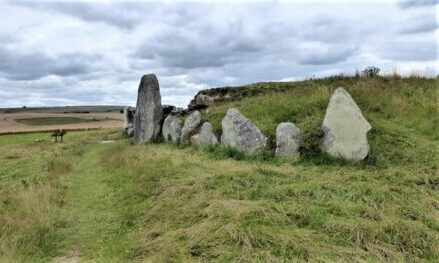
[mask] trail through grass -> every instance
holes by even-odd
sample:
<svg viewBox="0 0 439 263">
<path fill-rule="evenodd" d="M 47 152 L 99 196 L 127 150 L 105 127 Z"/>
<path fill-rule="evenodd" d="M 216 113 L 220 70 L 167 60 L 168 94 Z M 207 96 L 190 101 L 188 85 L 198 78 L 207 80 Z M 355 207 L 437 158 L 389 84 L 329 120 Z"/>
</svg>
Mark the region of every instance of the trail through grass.
<svg viewBox="0 0 439 263">
<path fill-rule="evenodd" d="M 369 136 L 372 152 L 370 159 L 358 165 L 351 165 L 328 159 L 318 162 L 315 156 L 306 156 L 300 161 L 278 160 L 268 154 L 246 157 L 228 148 L 200 149 L 163 144 L 131 145 L 130 139 L 123 137 L 121 131 L 68 132 L 64 144 L 55 144 L 47 138 L 48 134 L 0 135 L 0 262 L 48 262 L 73 256 L 83 262 L 334 262 L 437 262 L 439 258 L 439 190 L 436 117 L 434 106 L 436 88 L 430 80 L 397 80 L 393 90 L 383 91 L 398 109 L 381 104 L 386 98 L 374 99 L 387 80 L 369 80 L 357 82 L 353 79 L 332 80 L 356 85 L 351 91 L 375 129 Z M 270 116 L 262 114 L 283 94 L 272 94 L 247 98 L 239 102 L 227 102 L 211 108 L 205 114 L 217 127 L 226 107 L 234 106 L 239 108 L 271 136 L 278 121 L 293 120 L 308 132 L 319 126 L 332 87 L 322 87 L 317 80 L 315 90 L 293 87 L 283 99 L 286 104 L 297 101 L 291 106 L 276 105 L 276 112 Z M 312 144 L 305 152 L 312 153 Z M 413 92 L 409 86 L 415 83 Z"/>
</svg>

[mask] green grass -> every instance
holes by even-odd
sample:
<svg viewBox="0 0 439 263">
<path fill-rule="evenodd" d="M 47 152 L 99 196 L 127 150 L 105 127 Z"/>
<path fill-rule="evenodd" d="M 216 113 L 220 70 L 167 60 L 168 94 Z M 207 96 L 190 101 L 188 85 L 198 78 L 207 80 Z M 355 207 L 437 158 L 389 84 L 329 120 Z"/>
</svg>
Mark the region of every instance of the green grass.
<svg viewBox="0 0 439 263">
<path fill-rule="evenodd" d="M 29 118 L 17 119 L 17 122 L 28 125 L 36 126 L 51 125 L 72 124 L 77 123 L 81 123 L 93 121 L 99 121 L 102 119 L 95 119 L 97 118 L 89 119 L 74 117 L 39 117 L 37 118 Z"/>
<path fill-rule="evenodd" d="M 50 262 L 55 258 L 77 255 L 83 262 L 304 262 L 435 262 L 439 260 L 439 194 L 436 117 L 435 107 L 437 80 L 415 79 L 389 80 L 392 86 L 382 91 L 387 99 L 376 96 L 383 80 L 341 78 L 309 81 L 312 86 L 249 96 L 242 101 L 224 102 L 204 113 L 217 126 L 222 111 L 232 104 L 261 126 L 264 132 L 271 135 L 278 121 L 284 121 L 280 109 L 303 129 L 316 127 L 322 117 L 331 90 L 343 82 L 374 127 L 369 139 L 373 150 L 372 159 L 357 165 L 350 165 L 322 156 L 313 156 L 311 147 L 304 150 L 310 154 L 305 158 L 293 161 L 273 159 L 269 150 L 252 157 L 244 156 L 235 150 L 226 148 L 198 149 L 165 144 L 134 145 L 118 131 L 72 132 L 66 135 L 64 144 L 53 144 L 47 134 L 0 135 L 0 262 Z M 271 103 L 273 122 L 261 110 Z M 416 96 L 403 95 L 411 89 Z M 301 110 L 317 113 L 310 117 Z M 389 106 L 399 100 L 399 107 Z M 114 140 L 113 143 L 100 143 L 104 140 Z M 375 111 L 378 106 L 383 110 Z"/>
</svg>

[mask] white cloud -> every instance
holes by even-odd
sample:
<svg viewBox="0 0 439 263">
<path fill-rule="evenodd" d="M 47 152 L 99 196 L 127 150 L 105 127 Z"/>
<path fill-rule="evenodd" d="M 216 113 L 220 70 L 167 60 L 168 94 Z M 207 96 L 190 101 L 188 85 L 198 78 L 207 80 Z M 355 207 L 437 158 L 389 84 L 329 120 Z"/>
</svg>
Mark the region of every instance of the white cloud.
<svg viewBox="0 0 439 263">
<path fill-rule="evenodd" d="M 139 80 L 143 74 L 154 72 L 159 77 L 163 103 L 185 106 L 198 90 L 210 87 L 245 84 L 251 82 L 270 80 L 286 80 L 340 73 L 349 73 L 369 65 L 381 67 L 385 72 L 397 67 L 404 72 L 421 71 L 431 75 L 438 74 L 437 65 L 438 32 L 433 0 L 411 1 L 384 1 L 320 0 L 316 1 L 238 1 L 241 3 L 218 1 L 198 1 L 189 3 L 149 1 L 141 2 L 103 1 L 34 2 L 18 1 L 3 2 L 0 7 L 0 107 L 28 105 L 134 104 Z"/>
</svg>

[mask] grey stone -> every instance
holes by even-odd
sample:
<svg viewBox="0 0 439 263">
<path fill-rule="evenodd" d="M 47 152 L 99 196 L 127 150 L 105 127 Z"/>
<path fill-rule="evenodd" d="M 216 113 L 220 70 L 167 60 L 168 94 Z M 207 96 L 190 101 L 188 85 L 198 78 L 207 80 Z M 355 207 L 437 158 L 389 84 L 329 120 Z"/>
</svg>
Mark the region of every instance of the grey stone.
<svg viewBox="0 0 439 263">
<path fill-rule="evenodd" d="M 170 105 L 162 105 L 163 113 L 163 119 L 166 119 L 166 117 L 176 110 L 176 106 Z"/>
<path fill-rule="evenodd" d="M 368 121 L 364 117 L 360 109 L 347 91 L 342 88 L 335 89 L 335 91 L 330 100 L 323 123 L 322 128 L 324 132 L 324 138 L 323 147 L 325 151 L 334 156 L 340 157 L 352 162 L 356 162 L 365 159 L 368 155 L 370 148 L 367 139 L 367 133 L 372 128 Z"/>
<path fill-rule="evenodd" d="M 276 130 L 276 156 L 283 157 L 296 157 L 299 155 L 300 137 L 301 133 L 300 129 L 296 127 L 293 123 L 289 122 L 285 122 L 279 124 Z"/>
<path fill-rule="evenodd" d="M 201 90 L 191 101 L 188 106 L 188 109 L 193 110 L 204 109 L 213 104 L 215 99 L 212 97 L 206 94 L 203 94 Z"/>
<path fill-rule="evenodd" d="M 266 146 L 267 139 L 262 133 L 259 128 L 255 125 L 247 118 L 240 113 L 237 109 L 232 108 L 227 111 L 226 115 L 222 121 L 222 130 L 221 143 L 224 145 L 236 148 L 241 151 L 248 154 L 254 153 L 257 150 Z"/>
<path fill-rule="evenodd" d="M 162 128 L 162 134 L 165 141 L 169 141 L 170 139 L 173 143 L 177 143 L 180 141 L 182 126 L 183 128 L 183 121 L 176 116 L 173 115 L 169 115 L 164 121 Z"/>
<path fill-rule="evenodd" d="M 218 140 L 216 136 L 213 132 L 213 128 L 212 126 L 209 122 L 205 122 L 201 127 L 199 133 L 191 137 L 191 143 L 196 145 L 200 147 L 204 147 L 209 146 L 216 145 L 218 144 Z"/>
<path fill-rule="evenodd" d="M 201 123 L 201 113 L 198 111 L 194 111 L 187 117 L 184 123 L 181 134 L 181 142 L 184 144 L 189 144 L 190 142 L 191 136 L 195 134 Z"/>
<path fill-rule="evenodd" d="M 139 85 L 136 109 L 134 121 L 134 143 L 139 144 L 156 140 L 160 137 L 161 125 L 163 118 L 163 112 L 159 87 L 159 83 L 156 76 L 153 74 L 149 74 L 143 76 Z"/>
<path fill-rule="evenodd" d="M 124 125 L 125 131 L 128 136 L 132 137 L 134 132 L 134 122 L 135 108 L 133 107 L 124 107 L 123 111 L 124 119 Z"/>
<path fill-rule="evenodd" d="M 134 136 L 134 129 L 133 125 L 129 125 L 131 126 L 127 127 L 125 131 L 128 136 L 130 137 Z"/>
</svg>

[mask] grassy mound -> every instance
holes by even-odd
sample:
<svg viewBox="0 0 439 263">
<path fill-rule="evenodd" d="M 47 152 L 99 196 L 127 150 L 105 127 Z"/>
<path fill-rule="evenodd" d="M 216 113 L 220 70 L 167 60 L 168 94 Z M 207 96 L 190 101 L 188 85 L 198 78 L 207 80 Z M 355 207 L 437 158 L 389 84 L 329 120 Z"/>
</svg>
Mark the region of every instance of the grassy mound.
<svg viewBox="0 0 439 263">
<path fill-rule="evenodd" d="M 48 141 L 35 141 L 48 134 L 7 135 L 0 137 L 0 262 L 69 260 L 72 254 L 82 261 L 115 262 L 279 262 L 437 262 L 439 258 L 439 181 L 437 170 L 437 80 L 384 78 L 370 79 L 330 78 L 294 83 L 268 83 L 251 85 L 249 89 L 263 89 L 267 91 L 233 101 L 224 101 L 203 112 L 218 128 L 222 117 L 228 107 L 234 106 L 260 126 L 266 134 L 273 136 L 278 122 L 292 120 L 311 137 L 321 123 L 331 90 L 343 85 L 353 96 L 374 128 L 369 137 L 373 151 L 371 159 L 360 165 L 347 165 L 334 160 L 321 161 L 321 153 L 311 147 L 302 150 L 309 155 L 298 161 L 276 160 L 266 153 L 253 157 L 246 157 L 230 148 L 200 150 L 164 144 L 134 145 L 118 131 L 70 132 L 62 145 Z M 276 85 L 288 87 L 281 90 Z M 100 143 L 105 140 L 113 143 Z"/>
<path fill-rule="evenodd" d="M 366 78 L 337 76 L 323 79 L 310 80 L 298 82 L 272 83 L 261 83 L 240 87 L 236 90 L 229 88 L 218 89 L 219 94 L 228 92 L 224 90 L 232 90 L 229 95 L 231 99 L 222 101 L 204 111 L 205 118 L 211 121 L 217 134 L 221 134 L 221 121 L 229 107 L 238 108 L 243 114 L 254 122 L 269 138 L 271 154 L 272 156 L 275 145 L 275 129 L 280 122 L 291 121 L 303 131 L 304 137 L 301 151 L 305 161 L 319 162 L 329 160 L 326 156 L 319 151 L 323 134 L 321 127 L 328 102 L 333 91 L 338 87 L 344 87 L 352 96 L 373 128 L 368 135 L 371 147 L 371 154 L 367 162 L 377 165 L 392 165 L 414 161 L 428 165 L 432 163 L 433 151 L 437 150 L 431 146 L 431 141 L 439 140 L 439 118 L 437 105 L 439 85 L 439 79 L 387 77 Z M 216 89 L 206 92 L 215 96 Z M 412 145 L 417 145 L 417 150 L 412 150 Z M 424 150 L 423 145 L 427 146 Z"/>
</svg>

